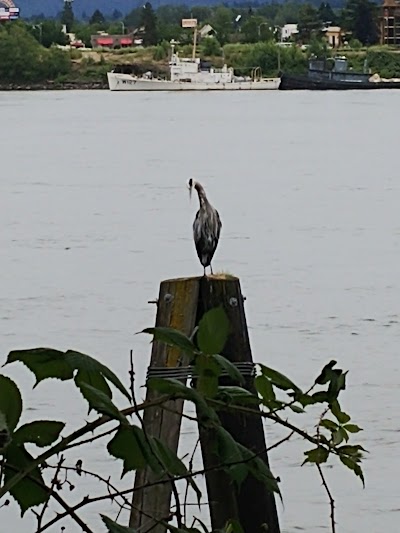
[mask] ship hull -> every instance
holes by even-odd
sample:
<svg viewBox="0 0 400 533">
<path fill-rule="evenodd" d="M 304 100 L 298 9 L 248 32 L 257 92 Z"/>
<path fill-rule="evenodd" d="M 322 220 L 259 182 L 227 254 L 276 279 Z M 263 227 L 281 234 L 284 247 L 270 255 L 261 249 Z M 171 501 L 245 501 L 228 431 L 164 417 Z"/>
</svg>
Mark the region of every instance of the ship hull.
<svg viewBox="0 0 400 533">
<path fill-rule="evenodd" d="M 275 90 L 279 88 L 281 78 L 273 78 L 257 81 L 246 81 L 223 83 L 214 83 L 190 82 L 178 81 L 174 82 L 166 80 L 162 80 L 139 78 L 126 74 L 111 72 L 107 74 L 109 87 L 110 91 L 205 91 L 228 90 Z"/>
<path fill-rule="evenodd" d="M 302 75 L 282 74 L 281 78 L 281 82 L 279 86 L 279 90 L 366 90 L 389 89 L 400 89 L 400 82 L 392 81 L 383 82 L 383 81 L 378 82 L 362 81 L 343 81 L 327 79 L 320 79 L 310 78 L 306 75 Z"/>
</svg>

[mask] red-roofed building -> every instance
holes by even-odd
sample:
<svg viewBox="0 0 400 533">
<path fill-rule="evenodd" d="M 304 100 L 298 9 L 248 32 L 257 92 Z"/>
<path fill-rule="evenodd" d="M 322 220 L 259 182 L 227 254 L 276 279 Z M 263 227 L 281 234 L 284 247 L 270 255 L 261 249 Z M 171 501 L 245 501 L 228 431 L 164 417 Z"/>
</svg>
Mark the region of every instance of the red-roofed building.
<svg viewBox="0 0 400 533">
<path fill-rule="evenodd" d="M 91 44 L 93 48 L 103 47 L 110 48 L 114 48 L 129 47 L 135 44 L 134 40 L 133 35 L 115 35 L 101 34 L 91 35 Z"/>
</svg>

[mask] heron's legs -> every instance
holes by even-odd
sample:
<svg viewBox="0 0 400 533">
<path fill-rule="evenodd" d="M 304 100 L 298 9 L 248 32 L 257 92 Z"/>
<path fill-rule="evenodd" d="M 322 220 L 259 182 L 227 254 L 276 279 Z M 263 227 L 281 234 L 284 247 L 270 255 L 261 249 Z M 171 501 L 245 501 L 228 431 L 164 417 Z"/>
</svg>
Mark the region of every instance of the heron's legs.
<svg viewBox="0 0 400 533">
<path fill-rule="evenodd" d="M 203 276 L 206 277 L 206 267 L 203 266 L 204 271 L 203 272 Z"/>
<path fill-rule="evenodd" d="M 213 272 L 211 262 L 210 265 L 211 275 L 213 275 Z"/>
</svg>

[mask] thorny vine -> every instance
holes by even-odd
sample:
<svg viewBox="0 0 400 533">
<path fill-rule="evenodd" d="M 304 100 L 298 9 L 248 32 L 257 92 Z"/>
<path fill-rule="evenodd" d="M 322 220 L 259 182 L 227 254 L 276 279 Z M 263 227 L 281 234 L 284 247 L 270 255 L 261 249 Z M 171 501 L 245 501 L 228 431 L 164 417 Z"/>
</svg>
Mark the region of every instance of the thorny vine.
<svg viewBox="0 0 400 533">
<path fill-rule="evenodd" d="M 172 520 L 182 532 L 187 527 L 190 485 L 196 491 L 195 479 L 212 471 L 233 471 L 232 467 L 245 466 L 250 475 L 255 475 L 267 453 L 288 441 L 296 435 L 315 447 L 306 451 L 304 463 L 315 464 L 329 500 L 331 533 L 336 533 L 335 502 L 327 483 L 321 465 L 334 455 L 364 481 L 360 465 L 362 446 L 348 444 L 349 435 L 360 430 L 341 409 L 337 397 L 345 387 L 346 372 L 336 368 L 332 360 L 304 393 L 284 375 L 260 364 L 261 373 L 254 379 L 256 394 L 234 384 L 238 378 L 236 369 L 228 362 L 221 361 L 221 356 L 213 356 L 218 351 L 202 352 L 193 344 L 194 336 L 185 337 L 177 332 L 168 333 L 152 328 L 151 333 L 162 343 L 167 335 L 169 345 L 200 355 L 196 368 L 199 377 L 195 388 L 187 387 L 186 380 L 154 379 L 147 384 L 154 392 L 150 400 L 138 404 L 135 395 L 135 376 L 132 350 L 130 354 L 129 394 L 111 371 L 88 356 L 71 351 L 74 362 L 92 369 L 95 383 L 112 382 L 133 404 L 122 411 L 114 406 L 108 385 L 97 388 L 75 381 L 91 407 L 101 415 L 63 438 L 58 438 L 62 425 L 58 422 L 39 422 L 34 431 L 27 425 L 14 429 L 18 421 L 18 388 L 9 379 L 0 375 L 0 386 L 9 387 L 8 395 L 14 394 L 15 404 L 7 414 L 6 421 L 15 420 L 15 424 L 6 426 L 5 445 L 0 442 L 1 469 L 0 482 L 0 509 L 11 501 L 5 498 L 11 494 L 25 510 L 36 505 L 16 491 L 27 481 L 33 482 L 43 493 L 42 506 L 39 511 L 33 510 L 37 520 L 36 533 L 42 533 L 68 516 L 86 533 L 94 533 L 89 525 L 84 522 L 77 512 L 91 504 L 108 501 L 117 506 L 116 521 L 122 511 L 134 509 L 153 521 L 150 530 L 161 524 L 173 531 Z M 166 448 L 160 449 L 147 429 L 143 413 L 150 408 L 164 409 L 202 426 L 220 430 L 219 413 L 238 413 L 246 417 L 256 417 L 268 420 L 288 430 L 287 435 L 263 450 L 241 452 L 238 447 L 234 455 L 222 457 L 215 465 L 194 470 L 194 458 L 199 441 L 195 445 L 186 465 Z M 152 479 L 132 488 L 122 490 L 109 478 L 85 468 L 81 458 L 74 466 L 67 464 L 66 455 L 70 449 L 90 444 L 110 436 L 107 448 L 110 454 L 124 461 L 124 471 L 135 470 L 146 467 L 159 473 Z M 127 499 L 138 491 L 166 484 L 170 486 L 174 502 L 168 515 L 156 519 Z M 71 506 L 60 493 L 66 488 L 70 492 L 74 491 L 77 482 L 71 479 L 71 475 L 92 477 L 105 487 L 105 493 L 93 496 L 87 495 Z M 287 411 L 301 413 L 309 404 L 324 404 L 324 408 L 318 420 L 314 434 L 299 427 L 284 417 Z M 37 457 L 18 463 L 16 452 L 22 449 L 25 455 L 24 442 L 31 442 L 48 448 Z M 225 367 L 234 386 L 218 387 L 218 369 L 221 364 Z M 191 400 L 197 407 L 197 417 L 181 412 L 180 404 L 173 401 Z M 274 478 L 268 468 L 267 489 L 279 493 L 278 478 Z M 61 365 L 63 358 L 53 351 L 45 349 L 45 362 L 51 361 Z M 132 430 L 137 440 L 136 451 L 132 451 L 132 439 L 127 446 L 123 440 Z M 37 376 L 42 376 L 44 367 L 30 361 L 30 368 Z M 187 483 L 181 500 L 176 483 L 183 480 Z M 63 509 L 52 516 L 51 499 Z M 26 363 L 26 353 L 22 350 L 14 359 Z M 0 416 L 7 407 L 3 400 L 0 387 Z M 283 401 L 277 398 L 276 393 L 284 391 L 290 398 Z M 102 517 L 110 532 L 115 521 Z M 136 417 L 140 426 L 135 426 L 128 422 L 127 417 Z M 56 377 L 62 372 L 67 372 L 64 366 L 55 367 Z M 53 471 L 52 477 L 47 483 L 41 475 Z M 135 454 L 141 457 L 139 463 L 129 463 Z M 101 430 L 106 423 L 112 425 L 111 429 Z M 211 376 L 210 381 L 204 380 L 204 375 Z M 325 417 L 334 415 L 336 421 Z M 327 389 L 314 391 L 326 385 Z M 118 450 L 114 445 L 119 438 Z M 193 523 L 203 523 L 195 518 Z M 56 457 L 56 463 L 48 461 Z M 339 446 L 344 439 L 347 444 Z M 73 372 L 66 379 L 72 379 Z M 229 441 L 231 447 L 237 445 Z"/>
</svg>

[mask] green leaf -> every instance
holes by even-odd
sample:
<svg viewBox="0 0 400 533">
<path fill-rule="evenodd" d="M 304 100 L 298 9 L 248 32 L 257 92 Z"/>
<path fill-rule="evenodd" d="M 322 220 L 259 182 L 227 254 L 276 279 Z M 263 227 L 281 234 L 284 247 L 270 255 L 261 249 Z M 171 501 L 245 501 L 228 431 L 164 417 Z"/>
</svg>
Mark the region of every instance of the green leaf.
<svg viewBox="0 0 400 533">
<path fill-rule="evenodd" d="M 160 439 L 153 437 L 151 441 L 153 448 L 157 456 L 163 465 L 166 471 L 173 476 L 182 476 L 190 473 L 189 472 L 185 465 L 169 447 L 163 443 Z M 192 477 L 188 476 L 186 481 L 191 485 L 197 496 L 198 502 L 200 502 L 202 495 L 200 490 Z"/>
<path fill-rule="evenodd" d="M 229 472 L 230 476 L 232 479 L 236 484 L 239 491 L 242 484 L 245 480 L 249 474 L 249 469 L 246 463 L 242 463 L 240 464 L 233 465 L 229 467 Z"/>
<path fill-rule="evenodd" d="M 293 412 L 298 413 L 300 414 L 305 412 L 304 409 L 296 405 L 289 405 L 290 408 Z"/>
<path fill-rule="evenodd" d="M 103 392 L 83 382 L 79 385 L 85 397 L 88 401 L 90 408 L 95 410 L 101 414 L 107 415 L 111 418 L 121 421 L 123 423 L 128 423 L 126 418 L 119 410 L 114 404 L 110 398 Z"/>
<path fill-rule="evenodd" d="M 147 441 L 142 429 L 136 426 L 129 426 L 121 425 L 113 438 L 107 446 L 109 453 L 116 458 L 123 460 L 123 472 L 122 477 L 129 471 L 140 469 L 150 466 L 155 473 L 160 473 L 163 469 L 159 463 L 153 451 L 150 447 Z"/>
<path fill-rule="evenodd" d="M 233 438 L 228 431 L 221 427 L 216 428 L 216 438 L 217 446 L 216 451 L 218 456 L 222 463 L 226 463 L 239 462 L 242 460 L 242 454 L 239 448 L 238 444 Z"/>
<path fill-rule="evenodd" d="M 57 421 L 36 421 L 22 425 L 13 435 L 13 440 L 14 444 L 22 444 L 27 442 L 36 444 L 37 446 L 42 447 L 48 446 L 57 440 L 62 430 L 65 426 L 65 423 Z"/>
<path fill-rule="evenodd" d="M 101 514 L 101 517 L 108 530 L 108 533 L 137 533 L 137 530 L 132 528 L 120 525 L 115 522 L 106 516 Z"/>
<path fill-rule="evenodd" d="M 229 334 L 230 328 L 229 320 L 224 310 L 221 306 L 210 310 L 205 313 L 199 323 L 196 338 L 199 349 L 206 354 L 219 354 L 223 349 L 226 343 Z"/>
<path fill-rule="evenodd" d="M 257 456 L 251 451 L 242 445 L 238 444 L 239 449 L 241 452 L 243 460 L 245 460 L 250 474 L 255 478 L 263 483 L 266 488 L 271 492 L 275 492 L 281 497 L 280 489 L 279 488 L 277 479 L 275 478 L 265 462 L 258 456 Z"/>
<path fill-rule="evenodd" d="M 75 384 L 80 390 L 84 398 L 90 403 L 89 399 L 86 394 L 86 389 L 81 385 L 84 384 L 89 385 L 99 390 L 104 393 L 107 397 L 112 398 L 112 392 L 105 379 L 100 372 L 89 372 L 86 370 L 80 369 L 75 377 Z"/>
<path fill-rule="evenodd" d="M 332 442 L 333 446 L 337 446 L 338 445 L 344 440 L 344 436 L 342 430 L 341 432 L 341 428 L 340 427 L 337 431 L 333 432 L 332 437 Z M 347 436 L 347 433 L 346 434 Z"/>
<path fill-rule="evenodd" d="M 347 424 L 343 426 L 346 431 L 350 433 L 357 433 L 364 430 L 357 425 L 355 424 Z"/>
<path fill-rule="evenodd" d="M 259 393 L 265 403 L 267 404 L 271 401 L 275 401 L 276 397 L 271 381 L 263 375 L 257 375 L 254 381 L 257 392 Z"/>
<path fill-rule="evenodd" d="M 331 410 L 332 414 L 336 417 L 340 424 L 345 424 L 350 421 L 350 416 L 346 413 L 341 411 L 339 403 L 336 401 L 334 401 L 331 406 Z"/>
<path fill-rule="evenodd" d="M 19 361 L 25 364 L 34 374 L 36 378 L 36 382 L 35 386 L 44 379 L 53 378 L 64 380 L 72 379 L 75 370 L 82 371 L 79 379 L 79 383 L 83 381 L 83 376 L 92 376 L 91 379 L 98 384 L 102 380 L 94 374 L 100 374 L 109 381 L 125 396 L 130 400 L 130 395 L 115 374 L 107 367 L 92 357 L 76 351 L 70 350 L 64 353 L 60 351 L 49 348 L 38 348 L 36 349 L 13 351 L 8 355 L 6 364 Z M 105 393 L 104 386 L 102 383 L 102 389 Z"/>
<path fill-rule="evenodd" d="M 211 358 L 215 359 L 221 368 L 226 371 L 229 376 L 234 380 L 242 384 L 244 383 L 244 380 L 242 375 L 235 365 L 232 363 L 227 359 L 225 357 L 218 354 L 214 354 Z"/>
<path fill-rule="evenodd" d="M 156 327 L 152 328 L 148 328 L 144 329 L 141 333 L 146 333 L 154 336 L 153 340 L 161 342 L 166 344 L 170 346 L 178 348 L 184 352 L 189 354 L 193 354 L 196 352 L 196 348 L 192 341 L 184 334 L 176 329 L 165 327 Z"/>
<path fill-rule="evenodd" d="M 28 477 L 24 477 L 10 489 L 9 493 L 16 500 L 20 507 L 22 516 L 29 508 L 43 503 L 48 499 L 48 495 L 47 491 L 34 481 Z M 8 483 L 15 475 L 26 468 L 34 459 L 25 449 L 23 446 L 17 446 L 12 443 L 6 450 L 5 454 L 4 477 L 4 484 Z M 30 477 L 35 479 L 44 484 L 39 468 L 37 467 L 30 472 Z"/>
<path fill-rule="evenodd" d="M 322 419 L 319 425 L 333 432 L 334 430 L 335 432 L 338 428 L 338 424 L 333 421 L 329 419 Z"/>
<path fill-rule="evenodd" d="M 353 459 L 349 457 L 344 456 L 340 456 L 340 459 L 343 464 L 353 471 L 357 475 L 355 476 L 361 477 L 360 478 L 362 482 L 364 488 L 365 486 L 365 481 L 363 473 L 361 468 L 359 464 Z"/>
<path fill-rule="evenodd" d="M 260 403 L 260 399 L 256 395 L 241 387 L 235 386 L 219 386 L 217 395 L 215 399 L 222 401 L 228 404 L 247 405 L 251 404 L 253 405 L 257 405 Z"/>
<path fill-rule="evenodd" d="M 264 365 L 260 364 L 260 367 L 263 375 L 269 379 L 273 385 L 283 390 L 292 390 L 298 393 L 301 393 L 301 389 L 294 384 L 289 378 L 279 372 Z"/>
<path fill-rule="evenodd" d="M 151 437 L 151 442 L 154 451 L 162 464 L 163 464 L 165 471 L 174 476 L 176 475 L 179 476 L 188 474 L 188 471 L 185 465 L 172 450 L 159 439 L 155 437 Z"/>
<path fill-rule="evenodd" d="M 218 390 L 218 377 L 221 372 L 221 366 L 209 355 L 203 354 L 197 355 L 195 361 L 195 369 L 198 377 L 196 379 L 196 389 L 203 395 L 211 398 L 215 396 Z"/>
<path fill-rule="evenodd" d="M 320 385 L 327 383 L 331 380 L 331 377 L 332 373 L 331 372 L 333 368 L 337 363 L 335 360 L 331 360 L 327 365 L 325 365 L 321 372 L 321 374 L 316 378 L 315 383 L 318 384 L 322 384 Z"/>
<path fill-rule="evenodd" d="M 26 365 L 34 374 L 36 378 L 35 386 L 44 379 L 53 378 L 64 380 L 72 379 L 73 375 L 73 370 L 65 359 L 65 355 L 63 352 L 49 348 L 37 348 L 35 349 L 11 351 L 8 356 L 6 363 L 7 364 L 17 361 L 19 361 Z"/>
<path fill-rule="evenodd" d="M 231 519 L 225 524 L 224 531 L 223 529 L 224 533 L 244 533 L 242 528 L 240 524 L 237 520 Z"/>
<path fill-rule="evenodd" d="M 303 453 L 306 455 L 306 459 L 304 460 L 303 465 L 308 462 L 313 463 L 319 464 L 324 463 L 327 461 L 329 454 L 329 450 L 323 447 L 319 446 L 316 448 Z"/>
<path fill-rule="evenodd" d="M 129 400 L 131 400 L 129 393 L 119 379 L 109 368 L 92 357 L 86 354 L 72 350 L 68 350 L 65 354 L 66 360 L 73 370 L 78 370 L 78 375 L 80 374 L 79 382 L 85 381 L 85 377 L 92 381 L 87 383 L 98 388 L 98 384 L 104 393 L 108 394 L 109 387 L 107 391 L 103 381 L 95 375 L 100 374 L 111 383 Z"/>
<path fill-rule="evenodd" d="M 202 422 L 204 423 L 206 418 L 214 421 L 218 421 L 218 418 L 215 413 L 214 410 L 209 407 L 202 396 L 195 389 L 188 387 L 183 383 L 176 379 L 172 378 L 150 378 L 147 382 L 148 389 L 156 391 L 162 394 L 166 394 L 175 397 L 189 400 L 196 404 L 198 410 L 198 414 L 202 416 Z"/>
<path fill-rule="evenodd" d="M 2 427 L 1 430 L 7 430 L 9 435 L 13 432 L 20 418 L 22 410 L 22 400 L 20 392 L 16 384 L 8 377 L 0 375 L 0 414 L 2 413 L 5 419 L 7 427 L 6 428 Z"/>
<path fill-rule="evenodd" d="M 339 448 L 338 449 L 339 452 L 343 454 L 343 453 L 349 455 L 354 457 L 352 458 L 361 458 L 362 456 L 362 451 L 367 451 L 360 445 L 344 445 Z"/>
</svg>

